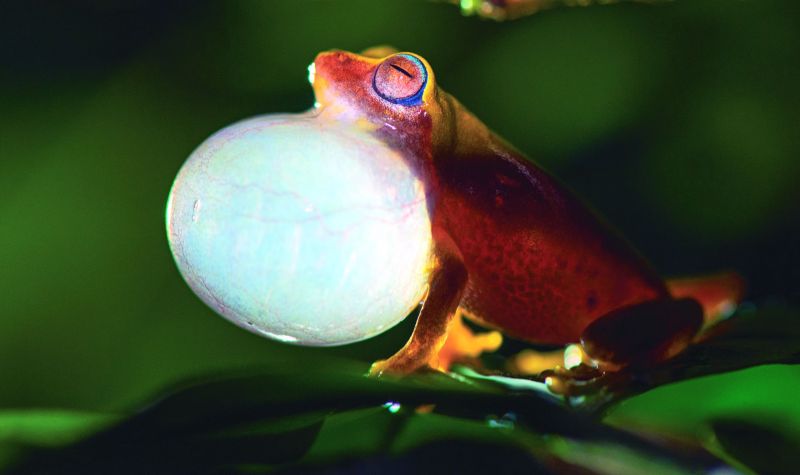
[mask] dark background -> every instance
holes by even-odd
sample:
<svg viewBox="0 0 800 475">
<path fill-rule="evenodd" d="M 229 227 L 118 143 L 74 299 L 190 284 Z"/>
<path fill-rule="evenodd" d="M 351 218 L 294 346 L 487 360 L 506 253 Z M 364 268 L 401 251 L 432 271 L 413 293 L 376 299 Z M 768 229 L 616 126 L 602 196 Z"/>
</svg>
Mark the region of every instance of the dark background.
<svg viewBox="0 0 800 475">
<path fill-rule="evenodd" d="M 13 2 L 0 12 L 0 398 L 0 408 L 53 407 L 115 412 L 129 409 L 173 381 L 214 370 L 270 364 L 295 365 L 300 372 L 308 358 L 347 357 L 367 362 L 393 353 L 407 337 L 412 321 L 370 341 L 333 350 L 289 347 L 249 334 L 211 313 L 181 280 L 167 248 L 163 210 L 171 182 L 184 159 L 207 135 L 232 122 L 255 114 L 303 111 L 314 102 L 305 69 L 317 52 L 334 47 L 356 51 L 381 43 L 422 54 L 433 65 L 438 83 L 501 135 L 567 182 L 622 230 L 665 275 L 682 275 L 731 268 L 748 278 L 752 303 L 798 302 L 800 287 L 800 190 L 800 20 L 793 1 L 678 1 L 656 6 L 633 4 L 552 10 L 513 22 L 498 23 L 461 16 L 456 5 L 420 1 L 267 1 L 185 2 L 152 1 Z M 664 413 L 692 418 L 699 387 L 714 410 L 762 411 L 800 429 L 800 413 L 790 396 L 800 385 L 800 374 L 795 367 L 771 367 L 729 380 L 655 392 L 648 405 L 671 403 Z"/>
</svg>

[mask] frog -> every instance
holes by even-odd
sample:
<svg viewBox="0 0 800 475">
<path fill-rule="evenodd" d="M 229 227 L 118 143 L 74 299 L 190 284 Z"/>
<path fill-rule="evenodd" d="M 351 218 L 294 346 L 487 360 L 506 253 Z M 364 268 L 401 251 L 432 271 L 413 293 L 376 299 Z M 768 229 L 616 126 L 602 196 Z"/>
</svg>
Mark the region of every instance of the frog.
<svg viewBox="0 0 800 475">
<path fill-rule="evenodd" d="M 673 357 L 685 349 L 703 326 L 740 301 L 742 291 L 739 276 L 730 272 L 692 279 L 664 280 L 647 260 L 612 226 L 565 185 L 487 127 L 459 101 L 439 87 L 430 64 L 420 55 L 381 48 L 358 54 L 336 50 L 320 53 L 314 61 L 315 77 L 312 84 L 320 108 L 344 108 L 398 150 L 423 179 L 429 199 L 431 229 L 434 245 L 428 291 L 409 342 L 392 357 L 372 364 L 371 375 L 405 374 L 429 367 L 437 368 L 458 357 L 496 349 L 502 340 L 496 332 L 536 344 L 563 345 L 579 342 L 590 359 L 605 368 L 652 364 Z M 472 337 L 462 317 L 495 330 L 482 338 Z"/>
<path fill-rule="evenodd" d="M 392 356 L 372 363 L 369 376 L 406 375 L 427 370 L 448 370 L 455 361 L 474 361 L 483 353 L 498 350 L 505 336 L 540 345 L 578 345 L 583 360 L 604 371 L 657 364 L 682 352 L 712 323 L 728 313 L 742 299 L 742 280 L 733 272 L 675 280 L 664 279 L 623 236 L 567 186 L 489 128 L 455 98 L 440 87 L 428 61 L 420 55 L 380 45 L 358 53 L 332 49 L 318 54 L 308 69 L 315 98 L 314 108 L 305 114 L 256 118 L 223 129 L 196 150 L 179 173 L 168 200 L 167 223 L 170 245 L 181 273 L 199 296 L 222 315 L 246 329 L 289 343 L 323 346 L 350 343 L 382 333 L 420 306 L 409 341 Z M 314 175 L 312 189 L 280 188 L 280 182 L 295 182 L 298 174 Z M 360 211 L 346 226 L 334 227 L 331 220 L 355 207 Z M 315 307 L 298 309 L 296 301 L 319 301 Z M 340 200 L 346 194 L 346 202 L 319 212 L 328 203 Z M 275 263 L 266 278 L 260 272 L 268 261 Z M 265 149 L 283 157 L 264 159 Z M 321 323 L 308 315 L 328 315 Z M 303 155 L 315 146 L 313 160 Z M 274 144 L 289 144 L 275 153 Z M 524 368 L 522 353 L 515 367 Z M 288 232 L 275 231 L 289 222 Z M 347 174 L 352 167 L 366 172 Z M 479 332 L 469 321 L 487 329 Z"/>
</svg>

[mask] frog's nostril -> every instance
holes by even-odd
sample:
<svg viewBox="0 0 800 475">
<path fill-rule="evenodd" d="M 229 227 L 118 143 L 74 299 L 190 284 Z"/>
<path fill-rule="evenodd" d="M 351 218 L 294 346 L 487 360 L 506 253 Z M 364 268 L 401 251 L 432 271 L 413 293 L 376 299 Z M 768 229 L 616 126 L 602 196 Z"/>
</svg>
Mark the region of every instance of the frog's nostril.
<svg viewBox="0 0 800 475">
<path fill-rule="evenodd" d="M 337 49 L 332 49 L 319 53 L 315 59 L 315 62 L 324 61 L 333 61 L 341 63 L 348 60 L 352 55 L 346 51 Z"/>
<path fill-rule="evenodd" d="M 329 50 L 318 54 L 315 58 L 313 64 L 314 64 L 315 74 L 321 74 L 326 75 L 325 72 L 336 71 L 340 71 L 348 67 L 352 60 L 352 56 L 350 53 L 340 50 Z"/>
</svg>

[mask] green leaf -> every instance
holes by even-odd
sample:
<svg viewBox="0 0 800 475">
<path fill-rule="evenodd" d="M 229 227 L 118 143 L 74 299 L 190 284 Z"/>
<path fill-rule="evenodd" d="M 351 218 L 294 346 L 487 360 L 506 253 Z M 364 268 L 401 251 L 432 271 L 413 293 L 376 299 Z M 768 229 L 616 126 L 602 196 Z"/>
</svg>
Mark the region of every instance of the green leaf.
<svg viewBox="0 0 800 475">
<path fill-rule="evenodd" d="M 747 420 L 731 418 L 719 418 L 710 423 L 718 444 L 729 454 L 757 473 L 768 473 L 777 475 L 786 474 L 795 474 L 800 466 L 800 442 L 793 440 L 775 427 Z"/>
<path fill-rule="evenodd" d="M 536 391 L 507 390 L 495 383 L 439 373 L 422 374 L 400 379 L 376 379 L 363 376 L 363 366 L 331 363 L 302 373 L 286 368 L 272 369 L 256 374 L 211 378 L 179 388 L 117 425 L 65 449 L 39 453 L 18 467 L 18 472 L 68 470 L 79 466 L 82 473 L 132 472 L 137 473 L 188 471 L 257 464 L 278 465 L 289 463 L 333 463 L 359 456 L 407 452 L 419 444 L 459 438 L 485 443 L 510 445 L 532 451 L 545 461 L 561 460 L 565 454 L 554 455 L 550 442 L 544 443 L 539 434 L 547 434 L 556 439 L 618 446 L 640 454 L 642 459 L 656 459 L 690 469 L 708 468 L 719 462 L 707 454 L 682 454 L 602 424 L 569 409 Z M 437 414 L 416 414 L 416 408 L 433 404 Z M 591 465 L 591 461 L 581 460 L 581 465 Z"/>
<path fill-rule="evenodd" d="M 0 411 L 0 469 L 10 464 L 26 450 L 32 447 L 59 447 L 74 443 L 95 432 L 114 423 L 120 418 L 115 415 L 55 409 L 6 409 Z"/>
<path fill-rule="evenodd" d="M 111 424 L 119 418 L 114 415 L 88 412 L 53 409 L 8 409 L 0 411 L 0 443 L 6 443 L 11 442 L 30 445 L 43 446 L 60 446 L 75 442 L 81 438 Z"/>
</svg>

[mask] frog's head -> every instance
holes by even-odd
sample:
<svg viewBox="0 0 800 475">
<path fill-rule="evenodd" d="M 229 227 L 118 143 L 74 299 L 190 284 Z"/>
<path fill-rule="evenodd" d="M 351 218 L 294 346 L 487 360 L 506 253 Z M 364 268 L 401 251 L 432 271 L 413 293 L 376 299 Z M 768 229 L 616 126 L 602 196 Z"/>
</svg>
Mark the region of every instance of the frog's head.
<svg viewBox="0 0 800 475">
<path fill-rule="evenodd" d="M 309 79 L 316 95 L 316 107 L 320 115 L 353 122 L 363 127 L 372 129 L 394 138 L 404 146 L 415 145 L 423 147 L 429 144 L 436 148 L 453 141 L 453 113 L 458 104 L 436 85 L 433 70 L 425 59 L 413 53 L 395 51 L 387 47 L 378 47 L 365 51 L 363 55 L 337 50 L 320 53 L 309 67 Z"/>
</svg>

